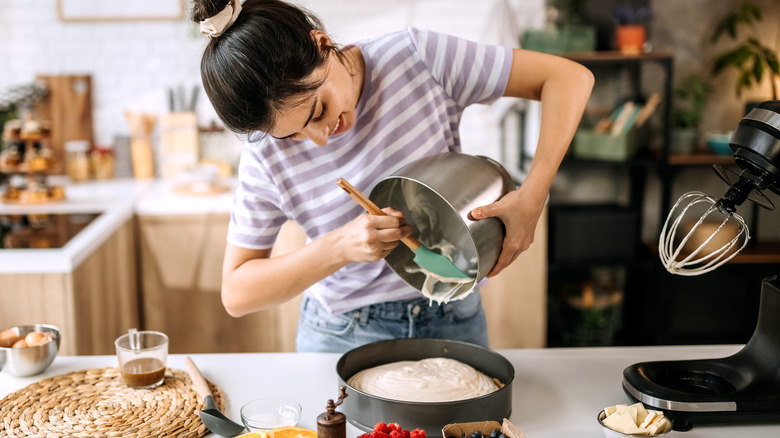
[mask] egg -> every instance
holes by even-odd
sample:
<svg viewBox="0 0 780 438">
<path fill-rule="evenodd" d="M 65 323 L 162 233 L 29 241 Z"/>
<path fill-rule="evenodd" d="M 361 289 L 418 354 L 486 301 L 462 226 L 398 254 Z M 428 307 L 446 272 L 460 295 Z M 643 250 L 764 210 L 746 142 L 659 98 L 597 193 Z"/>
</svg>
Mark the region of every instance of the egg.
<svg viewBox="0 0 780 438">
<path fill-rule="evenodd" d="M 0 332 L 0 347 L 5 348 L 10 348 L 15 342 L 21 338 L 21 337 L 17 335 L 15 331 L 11 329 L 7 329 Z"/>
<path fill-rule="evenodd" d="M 25 337 L 25 341 L 27 345 L 31 347 L 41 345 L 51 341 L 53 339 L 49 335 L 39 332 L 29 332 Z"/>
<path fill-rule="evenodd" d="M 12 346 L 12 348 L 27 348 L 28 346 L 25 340 L 25 339 L 22 338 L 15 342 Z"/>
</svg>

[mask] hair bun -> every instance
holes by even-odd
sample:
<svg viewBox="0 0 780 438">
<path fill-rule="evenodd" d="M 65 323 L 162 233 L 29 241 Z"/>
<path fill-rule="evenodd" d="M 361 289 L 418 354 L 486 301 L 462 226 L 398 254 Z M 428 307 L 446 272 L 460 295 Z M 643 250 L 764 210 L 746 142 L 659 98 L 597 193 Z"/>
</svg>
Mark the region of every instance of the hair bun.
<svg viewBox="0 0 780 438">
<path fill-rule="evenodd" d="M 193 0 L 193 4 L 191 14 L 191 20 L 196 23 L 200 23 L 200 22 L 216 15 L 226 7 L 231 0 Z"/>
</svg>

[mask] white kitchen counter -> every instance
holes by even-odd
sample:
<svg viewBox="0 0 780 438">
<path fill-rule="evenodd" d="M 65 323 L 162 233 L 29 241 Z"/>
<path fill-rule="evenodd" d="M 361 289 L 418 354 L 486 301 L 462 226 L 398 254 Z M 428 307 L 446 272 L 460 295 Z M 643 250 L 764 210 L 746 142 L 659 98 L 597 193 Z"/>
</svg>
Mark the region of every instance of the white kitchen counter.
<svg viewBox="0 0 780 438">
<path fill-rule="evenodd" d="M 229 213 L 233 202 L 233 193 L 238 179 L 232 178 L 218 181 L 217 186 L 226 188 L 226 191 L 210 193 L 187 192 L 177 190 L 181 183 L 171 180 L 158 180 L 136 200 L 134 208 L 135 214 L 140 216 L 153 215 L 198 214 L 223 213 Z"/>
<path fill-rule="evenodd" d="M 0 274 L 69 273 L 77 267 L 96 249 L 134 215 L 196 214 L 223 213 L 229 212 L 233 197 L 232 192 L 236 182 L 230 179 L 222 183 L 231 189 L 222 193 L 211 195 L 186 195 L 175 192 L 173 181 L 157 180 L 116 179 L 65 185 L 65 200 L 41 205 L 17 205 L 0 203 L 0 214 L 24 214 L 39 213 L 43 214 L 70 213 L 102 213 L 96 219 L 61 248 L 47 249 L 0 249 Z"/>
<path fill-rule="evenodd" d="M 128 220 L 134 215 L 134 200 L 153 184 L 153 180 L 118 179 L 98 182 L 90 182 L 66 185 L 65 190 L 66 199 L 62 201 L 37 205 L 13 205 L 0 203 L 0 214 L 31 214 L 36 213 L 45 214 L 68 213 L 102 213 L 97 218 L 61 248 L 45 249 L 0 249 L 0 274 L 59 273 L 70 273 L 77 267 L 96 249 Z"/>
<path fill-rule="evenodd" d="M 631 402 L 621 389 L 622 372 L 625 367 L 643 361 L 714 358 L 728 356 L 739 350 L 742 346 L 681 346 L 677 347 L 631 347 L 499 350 L 515 367 L 511 420 L 530 438 L 601 438 L 603 434 L 596 420 L 597 413 L 606 406 Z M 239 422 L 241 405 L 255 398 L 270 396 L 284 396 L 297 400 L 303 408 L 300 426 L 316 429 L 316 417 L 324 410 L 327 400 L 338 397 L 336 366 L 339 354 L 275 353 L 247 353 L 243 354 L 200 354 L 191 356 L 205 377 L 220 387 L 227 399 L 226 415 Z M 58 356 L 43 375 L 25 378 L 15 378 L 0 372 L 0 398 L 41 379 L 77 370 L 117 365 L 114 356 Z M 672 432 L 668 438 L 731 438 L 735 437 L 774 438 L 780 436 L 780 424 L 765 425 L 742 425 L 696 426 L 688 432 Z M 183 355 L 170 355 L 167 366 L 184 370 Z M 362 432 L 348 424 L 347 436 L 353 438 Z"/>
</svg>

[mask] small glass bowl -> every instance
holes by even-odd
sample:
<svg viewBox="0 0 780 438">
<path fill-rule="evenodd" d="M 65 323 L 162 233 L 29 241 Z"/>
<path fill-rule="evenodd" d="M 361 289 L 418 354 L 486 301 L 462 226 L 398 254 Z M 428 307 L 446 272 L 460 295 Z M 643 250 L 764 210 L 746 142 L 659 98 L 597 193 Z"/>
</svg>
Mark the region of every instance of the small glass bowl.
<svg viewBox="0 0 780 438">
<path fill-rule="evenodd" d="M 290 399 L 273 397 L 271 398 L 262 398 L 251 401 L 245 404 L 240 410 L 241 418 L 243 423 L 249 431 L 264 430 L 268 430 L 279 427 L 288 426 L 296 426 L 300 419 L 302 409 L 299 403 Z"/>
<path fill-rule="evenodd" d="M 661 433 L 656 434 L 652 435 L 637 435 L 625 434 L 611 429 L 603 424 L 603 420 L 606 418 L 606 414 L 604 410 L 601 410 L 597 417 L 599 424 L 603 431 L 605 438 L 618 438 L 643 437 L 668 437 L 672 434 L 672 430 L 671 426 L 666 430 Z"/>
</svg>

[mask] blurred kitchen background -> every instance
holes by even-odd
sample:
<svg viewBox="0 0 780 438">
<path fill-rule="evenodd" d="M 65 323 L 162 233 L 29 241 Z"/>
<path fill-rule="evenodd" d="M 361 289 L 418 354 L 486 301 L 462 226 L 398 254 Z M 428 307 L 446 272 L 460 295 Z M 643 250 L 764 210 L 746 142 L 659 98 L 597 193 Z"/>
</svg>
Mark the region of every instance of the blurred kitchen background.
<svg viewBox="0 0 780 438">
<path fill-rule="evenodd" d="M 760 80 L 738 89 L 739 68 L 730 66 L 713 73 L 716 58 L 754 38 L 775 57 L 780 51 L 780 2 L 773 0 L 546 0 L 310 0 L 298 2 L 320 15 L 333 38 L 341 44 L 414 25 L 479 41 L 560 54 L 587 65 L 596 75 L 596 85 L 579 133 L 555 183 L 534 245 L 512 268 L 483 287 L 493 348 L 746 342 L 755 324 L 760 280 L 780 267 L 780 220 L 773 213 L 747 205 L 740 212 L 750 224 L 754 245 L 721 270 L 696 278 L 672 277 L 658 263 L 656 239 L 671 204 L 684 192 L 697 189 L 719 197 L 726 187 L 711 170 L 711 164 L 733 165 L 729 150 L 716 149 L 753 103 L 773 99 L 779 76 L 766 67 Z M 44 321 L 64 327 L 64 352 L 85 354 L 110 352 L 110 341 L 132 325 L 172 334 L 172 352 L 292 351 L 298 302 L 237 320 L 225 315 L 218 298 L 224 234 L 241 140 L 222 129 L 199 83 L 199 60 L 207 40 L 187 17 L 190 4 L 179 0 L 137 0 L 129 3 L 92 0 L 3 0 L 0 21 L 0 124 L 15 119 L 42 122 L 45 143 L 19 143 L 48 150 L 60 166 L 44 172 L 2 168 L 5 194 L 0 210 L 4 245 L 0 257 L 0 327 Z M 520 183 L 534 150 L 539 113 L 536 103 L 502 99 L 494 105 L 468 108 L 461 128 L 464 152 L 498 158 Z M 658 102 L 646 122 L 607 139 L 596 131 L 596 124 L 628 103 L 641 107 Z M 64 198 L 26 204 L 15 194 L 33 182 L 63 188 Z M 642 27 L 645 36 L 638 46 L 618 46 L 617 27 L 626 24 Z M 301 244 L 304 239 L 291 223 L 280 241 L 280 252 Z M 738 17 L 735 37 L 712 35 L 731 16 Z M 71 166 L 85 156 L 92 167 Z M 132 148 L 148 152 L 146 156 L 133 155 Z M 194 333 L 193 318 L 204 328 Z M 109 170 L 99 170 L 109 157 Z"/>
</svg>

